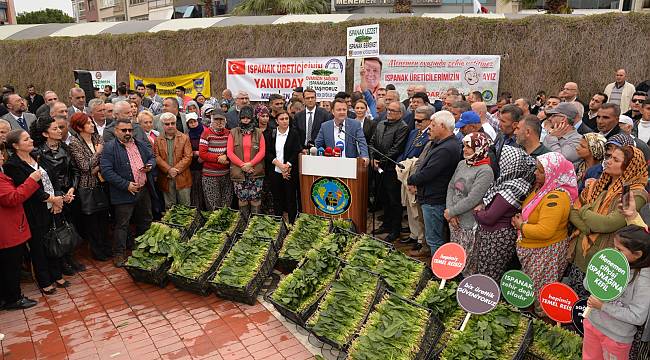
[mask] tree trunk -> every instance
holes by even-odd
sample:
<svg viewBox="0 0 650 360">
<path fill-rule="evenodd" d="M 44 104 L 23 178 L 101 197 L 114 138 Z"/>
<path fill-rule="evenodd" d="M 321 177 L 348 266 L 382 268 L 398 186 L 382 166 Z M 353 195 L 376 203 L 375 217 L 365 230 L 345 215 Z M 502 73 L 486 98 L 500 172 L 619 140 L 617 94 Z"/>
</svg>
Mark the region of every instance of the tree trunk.
<svg viewBox="0 0 650 360">
<path fill-rule="evenodd" d="M 412 12 L 411 5 L 411 0 L 395 0 L 393 8 L 393 12 L 396 13 L 410 13 Z"/>
<path fill-rule="evenodd" d="M 207 18 L 215 16 L 213 14 L 213 0 L 204 0 L 204 17 L 208 17 Z"/>
</svg>

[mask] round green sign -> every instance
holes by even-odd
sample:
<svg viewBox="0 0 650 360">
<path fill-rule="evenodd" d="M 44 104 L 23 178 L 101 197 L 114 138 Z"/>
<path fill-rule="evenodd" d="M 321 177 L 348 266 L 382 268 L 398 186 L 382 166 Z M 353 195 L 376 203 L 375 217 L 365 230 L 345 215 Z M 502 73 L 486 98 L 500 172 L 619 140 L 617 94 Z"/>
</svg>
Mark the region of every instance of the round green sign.
<svg viewBox="0 0 650 360">
<path fill-rule="evenodd" d="M 630 270 L 628 261 L 622 253 L 614 249 L 608 248 L 598 252 L 593 256 L 588 265 L 586 274 L 587 290 L 594 296 L 602 301 L 611 301 L 621 296 L 628 283 Z"/>
<path fill-rule="evenodd" d="M 501 291 L 505 300 L 514 306 L 520 308 L 526 308 L 532 305 L 535 301 L 534 284 L 530 277 L 523 272 L 518 270 L 510 270 L 502 276 L 500 284 Z"/>
</svg>

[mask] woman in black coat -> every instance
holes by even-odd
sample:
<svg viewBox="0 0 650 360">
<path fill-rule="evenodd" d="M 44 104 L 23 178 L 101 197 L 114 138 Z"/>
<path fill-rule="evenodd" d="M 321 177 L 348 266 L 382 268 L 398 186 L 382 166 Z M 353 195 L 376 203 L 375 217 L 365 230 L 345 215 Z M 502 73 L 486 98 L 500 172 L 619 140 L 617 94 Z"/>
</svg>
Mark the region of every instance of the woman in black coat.
<svg viewBox="0 0 650 360">
<path fill-rule="evenodd" d="M 271 176 L 271 190 L 273 197 L 274 207 L 274 211 L 277 216 L 282 216 L 283 212 L 287 212 L 289 222 L 293 223 L 297 215 L 298 177 L 298 158 L 302 151 L 304 140 L 304 135 L 301 130 L 296 127 L 289 127 L 289 115 L 284 111 L 280 111 L 276 116 L 277 128 L 267 133 L 265 141 L 267 145 L 266 148 L 266 166 L 269 168 Z"/>
</svg>

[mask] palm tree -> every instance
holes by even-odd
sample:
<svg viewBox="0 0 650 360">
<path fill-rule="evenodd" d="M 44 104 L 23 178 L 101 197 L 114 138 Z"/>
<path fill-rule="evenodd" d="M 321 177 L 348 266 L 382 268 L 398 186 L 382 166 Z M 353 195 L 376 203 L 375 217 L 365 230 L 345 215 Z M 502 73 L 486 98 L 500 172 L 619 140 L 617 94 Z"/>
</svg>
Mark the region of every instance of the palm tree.
<svg viewBox="0 0 650 360">
<path fill-rule="evenodd" d="M 238 6 L 233 9 L 233 15 L 276 15 L 299 14 L 316 14 L 329 13 L 330 2 L 327 0 L 243 0 Z"/>
<path fill-rule="evenodd" d="M 412 3 L 411 0 L 395 0 L 394 3 L 393 8 L 393 12 L 396 13 L 411 13 L 412 11 L 411 7 Z"/>
</svg>

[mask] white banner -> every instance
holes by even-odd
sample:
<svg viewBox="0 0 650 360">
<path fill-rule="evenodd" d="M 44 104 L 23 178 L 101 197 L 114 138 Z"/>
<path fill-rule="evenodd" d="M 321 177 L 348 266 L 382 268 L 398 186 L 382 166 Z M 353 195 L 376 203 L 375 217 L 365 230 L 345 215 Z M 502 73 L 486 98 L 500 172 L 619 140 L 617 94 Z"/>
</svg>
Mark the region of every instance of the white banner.
<svg viewBox="0 0 650 360">
<path fill-rule="evenodd" d="M 114 92 L 117 91 L 116 71 L 97 71 L 89 70 L 92 76 L 93 86 L 99 88 L 101 91 L 107 85 L 111 85 Z"/>
<path fill-rule="evenodd" d="M 303 75 L 304 77 L 303 89 L 310 88 L 316 90 L 316 98 L 319 100 L 334 100 L 336 93 L 345 91 L 345 87 L 344 74 L 341 72 L 325 69 L 307 69 Z"/>
<path fill-rule="evenodd" d="M 375 24 L 371 25 L 366 25 L 347 28 L 347 59 L 379 56 L 379 24 Z"/>
<path fill-rule="evenodd" d="M 432 100 L 438 98 L 449 88 L 456 88 L 462 93 L 466 95 L 473 91 L 481 91 L 486 104 L 495 104 L 498 92 L 500 65 L 500 56 L 496 55 L 379 55 L 380 62 L 368 58 L 364 63 L 366 81 L 370 90 L 374 93 L 377 88 L 384 87 L 389 84 L 393 84 L 400 93 L 401 100 L 407 97 L 407 90 L 408 85 L 419 84 L 425 85 L 429 96 Z M 360 73 L 361 59 L 355 59 L 354 78 L 355 89 L 357 89 L 360 82 Z"/>
<path fill-rule="evenodd" d="M 305 75 L 310 72 L 316 77 L 338 77 L 338 81 L 345 85 L 345 57 L 316 57 L 294 58 L 260 58 L 226 59 L 226 85 L 234 94 L 241 90 L 248 92 L 251 101 L 267 101 L 271 93 L 281 93 L 286 99 L 290 98 L 295 87 L 306 87 Z M 316 101 L 334 99 L 335 92 L 329 96 L 317 99 Z M 323 91 L 323 96 L 328 95 L 332 91 Z"/>
</svg>

